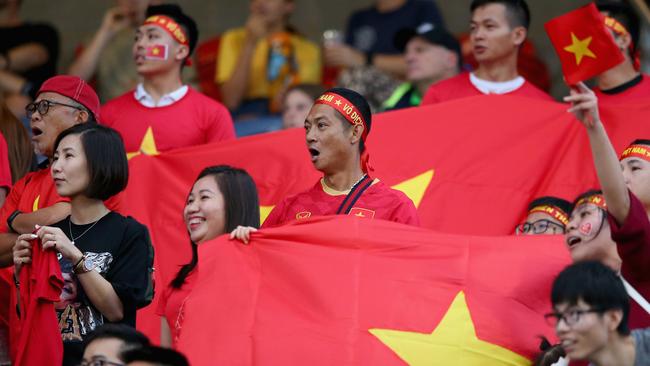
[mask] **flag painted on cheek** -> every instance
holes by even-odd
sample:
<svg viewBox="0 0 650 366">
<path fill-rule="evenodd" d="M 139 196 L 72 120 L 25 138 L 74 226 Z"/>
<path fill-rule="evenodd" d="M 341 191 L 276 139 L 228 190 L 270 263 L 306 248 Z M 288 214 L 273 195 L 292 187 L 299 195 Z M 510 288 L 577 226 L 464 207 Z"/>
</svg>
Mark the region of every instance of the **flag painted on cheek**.
<svg viewBox="0 0 650 366">
<path fill-rule="evenodd" d="M 155 44 L 157 45 L 152 45 L 146 48 L 145 59 L 150 60 L 163 61 L 168 59 L 168 45 L 164 44 Z"/>
</svg>

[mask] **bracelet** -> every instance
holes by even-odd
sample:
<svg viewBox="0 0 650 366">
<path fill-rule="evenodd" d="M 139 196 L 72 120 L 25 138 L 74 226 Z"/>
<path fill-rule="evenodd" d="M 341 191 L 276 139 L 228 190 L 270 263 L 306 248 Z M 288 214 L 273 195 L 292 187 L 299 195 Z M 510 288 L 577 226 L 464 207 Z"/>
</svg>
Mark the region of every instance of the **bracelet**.
<svg viewBox="0 0 650 366">
<path fill-rule="evenodd" d="M 83 254 L 81 258 L 74 264 L 72 268 L 73 268 L 73 272 L 76 273 L 77 269 L 77 268 L 82 262 L 85 258 L 85 254 Z"/>
<path fill-rule="evenodd" d="M 13 228 L 13 222 L 18 215 L 22 213 L 21 211 L 17 210 L 16 210 L 8 217 L 6 222 L 8 227 L 11 232 L 16 233 L 18 232 Z"/>
</svg>

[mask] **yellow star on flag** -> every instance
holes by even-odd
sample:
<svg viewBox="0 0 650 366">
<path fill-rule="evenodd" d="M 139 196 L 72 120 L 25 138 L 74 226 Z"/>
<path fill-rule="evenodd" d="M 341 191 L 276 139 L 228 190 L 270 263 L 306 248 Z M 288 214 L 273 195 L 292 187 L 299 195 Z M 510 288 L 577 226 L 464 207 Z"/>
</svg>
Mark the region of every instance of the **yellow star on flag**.
<svg viewBox="0 0 650 366">
<path fill-rule="evenodd" d="M 477 338 L 475 328 L 466 302 L 464 294 L 461 290 L 456 296 L 446 313 L 436 328 L 430 334 L 384 329 L 369 329 L 369 332 L 390 348 L 404 361 L 411 366 L 448 365 L 478 366 L 483 365 L 498 365 L 509 366 L 530 365 L 530 360 L 503 347 L 483 341 Z"/>
<path fill-rule="evenodd" d="M 140 147 L 139 151 L 127 153 L 127 159 L 131 159 L 135 156 L 142 154 L 155 156 L 154 155 L 159 155 L 159 151 L 157 149 L 155 140 L 153 132 L 151 125 L 146 131 L 142 141 Z"/>
<path fill-rule="evenodd" d="M 592 40 L 591 36 L 581 40 L 572 32 L 571 33 L 572 41 L 571 45 L 565 47 L 564 50 L 575 55 L 576 63 L 579 66 L 584 56 L 585 57 L 590 57 L 596 59 L 596 55 L 588 48 Z"/>
<path fill-rule="evenodd" d="M 160 53 L 160 49 L 158 48 L 153 48 L 152 52 L 154 55 L 158 55 Z"/>
</svg>

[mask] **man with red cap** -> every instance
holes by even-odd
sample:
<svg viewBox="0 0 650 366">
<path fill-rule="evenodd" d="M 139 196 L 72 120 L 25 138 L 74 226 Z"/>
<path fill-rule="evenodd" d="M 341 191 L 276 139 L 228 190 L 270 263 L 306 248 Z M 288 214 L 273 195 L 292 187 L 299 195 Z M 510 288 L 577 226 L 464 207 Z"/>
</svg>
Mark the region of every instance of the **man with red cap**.
<svg viewBox="0 0 650 366">
<path fill-rule="evenodd" d="M 100 105 L 98 97 L 93 89 L 79 77 L 62 75 L 50 78 L 43 83 L 34 102 L 27 105 L 26 112 L 29 117 L 33 135 L 32 140 L 35 152 L 51 158 L 53 154 L 53 145 L 60 132 L 74 125 L 87 122 L 95 124 L 99 115 Z M 63 219 L 71 212 L 68 201 L 57 194 L 50 172 L 47 168 L 48 160 L 38 171 L 29 173 L 13 186 L 0 212 L 0 267 L 12 266 L 12 248 L 18 235 L 33 232 L 35 225 L 50 225 Z"/>
<path fill-rule="evenodd" d="M 418 226 L 419 220 L 416 209 L 412 201 L 401 192 L 393 189 L 376 178 L 370 176 L 369 153 L 365 143 L 371 127 L 371 116 L 369 104 L 360 94 L 348 89 L 335 88 L 327 91 L 317 99 L 305 121 L 306 141 L 314 167 L 323 173 L 323 177 L 309 190 L 284 199 L 271 212 L 262 227 L 276 227 L 295 220 L 302 220 L 316 216 L 342 214 L 371 219 L 380 219 Z M 240 226 L 230 235 L 246 242 L 253 228 Z"/>
<path fill-rule="evenodd" d="M 133 55 L 138 73 L 144 80 L 134 89 L 110 101 L 102 108 L 102 123 L 116 129 L 123 137 L 126 149 L 130 156 L 140 153 L 152 155 L 176 148 L 199 145 L 235 138 L 233 123 L 229 111 L 222 105 L 181 82 L 181 71 L 184 65 L 188 63 L 198 38 L 196 23 L 182 11 L 178 5 L 167 4 L 148 7 L 146 21 L 137 29 L 133 51 Z"/>
</svg>

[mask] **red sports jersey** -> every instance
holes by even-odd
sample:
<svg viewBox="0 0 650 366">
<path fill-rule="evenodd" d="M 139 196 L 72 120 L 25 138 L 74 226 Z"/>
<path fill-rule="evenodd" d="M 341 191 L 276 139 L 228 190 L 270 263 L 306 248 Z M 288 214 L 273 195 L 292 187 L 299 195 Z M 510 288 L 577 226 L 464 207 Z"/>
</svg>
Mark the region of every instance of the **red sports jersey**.
<svg viewBox="0 0 650 366">
<path fill-rule="evenodd" d="M 469 73 L 466 72 L 451 78 L 443 80 L 431 86 L 426 93 L 422 100 L 421 105 L 434 104 L 450 100 L 482 95 L 485 95 L 471 83 Z M 553 101 L 549 95 L 539 89 L 526 80 L 523 85 L 517 89 L 503 95 L 509 95 L 527 97 Z"/>
<path fill-rule="evenodd" d="M 100 114 L 102 123 L 115 129 L 122 135 L 127 152 L 131 153 L 141 151 L 141 148 L 145 149 L 155 147 L 158 152 L 221 141 L 235 138 L 233 122 L 228 110 L 221 104 L 196 91 L 190 87 L 185 96 L 171 105 L 152 108 L 144 106 L 134 98 L 134 91 L 130 91 L 117 98 L 113 99 L 103 106 Z M 150 128 L 153 135 L 153 146 L 146 146 L 145 136 Z"/>
<path fill-rule="evenodd" d="M 304 219 L 315 216 L 334 215 L 345 198 L 348 192 L 336 191 L 326 186 L 322 179 L 308 191 L 286 198 L 274 208 L 263 224 L 263 227 L 272 227 L 279 226 L 291 221 Z M 419 218 L 414 204 L 405 194 L 389 187 L 375 178 L 374 183 L 364 191 L 348 214 L 358 216 L 358 217 L 380 219 L 412 225 L 419 226 Z"/>
<path fill-rule="evenodd" d="M 597 88 L 594 89 L 600 105 L 621 103 L 638 101 L 643 98 L 646 102 L 650 96 L 650 79 L 647 75 L 641 74 L 639 79 L 635 79 L 616 88 L 611 89 L 604 92 Z"/>
<path fill-rule="evenodd" d="M 198 268 L 195 267 L 187 276 L 183 285 L 178 289 L 170 287 L 168 284 L 163 291 L 156 310 L 156 314 L 160 316 L 164 316 L 166 320 L 170 330 L 172 342 L 172 348 L 175 348 L 179 333 L 182 328 L 182 320 L 183 316 L 181 310 L 185 301 L 190 294 L 191 291 L 198 276 Z"/>
<path fill-rule="evenodd" d="M 63 344 L 56 314 L 54 308 L 54 302 L 59 301 L 64 282 L 56 253 L 53 249 L 42 250 L 41 240 L 34 240 L 32 247 L 32 263 L 24 266 L 20 274 L 20 317 L 11 327 L 12 339 L 16 340 L 14 364 L 29 366 L 52 365 L 61 365 L 63 358 Z"/>
<path fill-rule="evenodd" d="M 624 223 L 620 224 L 609 214 L 608 219 L 611 229 L 611 237 L 617 244 L 618 251 L 622 261 L 621 274 L 646 300 L 650 301 L 650 221 L 642 203 L 633 193 L 629 191 L 630 203 L 630 210 Z M 630 300 L 629 324 L 631 329 L 650 327 L 650 316 L 635 300 Z"/>
</svg>

